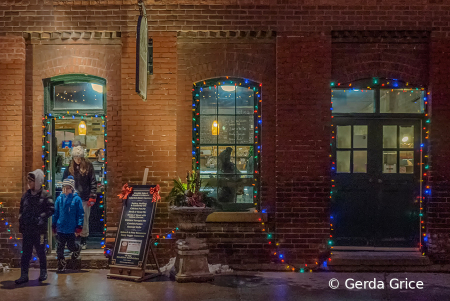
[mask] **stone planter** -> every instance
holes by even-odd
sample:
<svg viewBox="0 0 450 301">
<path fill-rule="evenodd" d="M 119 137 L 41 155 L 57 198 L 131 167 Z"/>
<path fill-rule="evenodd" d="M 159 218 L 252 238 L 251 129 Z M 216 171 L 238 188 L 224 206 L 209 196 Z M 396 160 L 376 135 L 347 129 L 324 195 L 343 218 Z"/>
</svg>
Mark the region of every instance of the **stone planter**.
<svg viewBox="0 0 450 301">
<path fill-rule="evenodd" d="M 213 280 L 213 276 L 209 271 L 207 256 L 209 252 L 208 246 L 205 239 L 198 238 L 196 234 L 203 231 L 206 227 L 206 217 L 214 211 L 212 208 L 186 207 L 170 207 L 169 214 L 174 220 L 178 228 L 182 231 L 186 233 L 186 239 L 181 239 L 176 242 L 176 248 L 177 254 L 175 264 L 170 273 L 172 278 L 179 282 L 203 282 Z"/>
</svg>

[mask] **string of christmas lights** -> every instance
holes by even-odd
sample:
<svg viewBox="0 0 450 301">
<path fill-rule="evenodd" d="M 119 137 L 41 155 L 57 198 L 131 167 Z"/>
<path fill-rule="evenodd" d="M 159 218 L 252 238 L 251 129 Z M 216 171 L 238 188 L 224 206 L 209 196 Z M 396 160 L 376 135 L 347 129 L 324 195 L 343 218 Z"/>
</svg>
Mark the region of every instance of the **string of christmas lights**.
<svg viewBox="0 0 450 301">
<path fill-rule="evenodd" d="M 103 151 L 106 159 L 107 153 L 107 149 L 106 145 L 107 141 L 106 125 L 107 121 L 107 115 L 96 114 L 80 113 L 77 109 L 76 113 L 74 112 L 67 111 L 66 114 L 61 113 L 47 114 L 42 118 L 43 122 L 42 129 L 43 127 L 43 143 L 42 147 L 43 153 L 42 157 L 43 161 L 44 176 L 46 179 L 44 186 L 48 193 L 52 189 L 51 168 L 50 158 L 51 152 L 50 148 L 52 133 L 50 132 L 50 128 L 53 119 L 61 119 L 70 118 L 74 119 L 80 117 L 81 120 L 89 119 L 101 121 L 102 126 L 105 139 L 104 138 L 105 145 Z M 102 213 L 100 221 L 104 224 L 102 241 L 100 242 L 101 248 L 105 248 L 106 226 L 107 226 L 105 214 L 106 210 L 105 196 L 107 189 L 107 160 L 105 160 L 105 167 L 103 171 L 103 183 L 101 183 L 104 188 L 100 196 L 99 207 L 102 211 Z"/>
<path fill-rule="evenodd" d="M 425 87 L 411 87 L 408 82 L 405 83 L 395 79 L 382 79 L 374 77 L 371 81 L 371 84 L 364 88 L 359 83 L 337 83 L 331 82 L 331 91 L 333 94 L 333 89 L 358 91 L 371 90 L 376 88 L 387 91 L 394 92 L 394 90 L 400 90 L 405 93 L 409 92 L 411 96 L 415 92 L 422 91 L 426 94 L 422 99 L 421 107 L 424 113 L 417 117 L 422 119 L 422 134 L 420 138 L 419 161 L 417 164 L 420 168 L 419 193 L 416 197 L 420 204 L 419 214 L 420 228 L 420 238 L 419 247 L 424 257 L 427 253 L 427 245 L 428 237 L 425 226 L 426 214 L 425 202 L 431 197 L 431 188 L 429 184 L 428 185 L 430 164 L 429 159 L 429 140 L 431 119 L 429 115 L 430 110 L 429 103 L 430 92 L 426 91 Z M 336 164 L 336 158 L 330 153 L 331 165 L 331 170 L 332 176 L 331 181 L 330 200 L 333 199 L 333 193 L 335 188 Z M 334 243 L 333 238 L 334 229 L 333 218 L 333 214 L 330 217 L 330 238 L 328 242 L 329 247 L 332 251 Z M 336 137 L 337 131 L 335 125 L 331 121 L 331 140 L 330 144 L 331 148 L 336 147 Z M 331 101 L 331 115 L 332 121 L 335 116 L 333 116 L 333 101 Z"/>
</svg>

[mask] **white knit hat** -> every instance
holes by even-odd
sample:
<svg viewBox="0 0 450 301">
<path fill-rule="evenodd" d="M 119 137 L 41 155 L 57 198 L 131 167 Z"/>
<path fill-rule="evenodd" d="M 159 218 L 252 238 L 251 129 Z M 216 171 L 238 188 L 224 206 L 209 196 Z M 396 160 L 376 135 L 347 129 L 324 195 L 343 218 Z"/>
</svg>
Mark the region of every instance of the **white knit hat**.
<svg viewBox="0 0 450 301">
<path fill-rule="evenodd" d="M 75 146 L 77 147 L 73 147 L 72 152 L 72 157 L 84 157 L 84 150 L 82 146 Z"/>
</svg>

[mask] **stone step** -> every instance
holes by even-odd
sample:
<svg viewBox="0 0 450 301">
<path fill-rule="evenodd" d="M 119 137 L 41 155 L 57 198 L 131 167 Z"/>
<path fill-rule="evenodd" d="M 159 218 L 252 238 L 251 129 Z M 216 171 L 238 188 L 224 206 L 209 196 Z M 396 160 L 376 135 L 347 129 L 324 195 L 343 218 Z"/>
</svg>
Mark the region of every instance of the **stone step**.
<svg viewBox="0 0 450 301">
<path fill-rule="evenodd" d="M 406 271 L 410 272 L 423 271 L 429 268 L 432 264 L 428 257 L 422 255 L 419 251 L 407 252 L 387 252 L 365 251 L 333 251 L 327 264 L 328 270 L 333 271 L 340 271 L 344 272 L 355 271 L 378 271 L 397 272 Z"/>
<path fill-rule="evenodd" d="M 67 264 L 67 269 L 107 269 L 109 265 L 109 260 L 104 255 L 102 250 L 82 250 L 80 259 L 74 260 L 71 259 L 71 253 L 66 252 L 65 256 Z M 57 262 L 56 255 L 57 254 L 53 253 L 47 256 L 47 267 L 50 269 L 57 269 Z M 11 263 L 12 267 L 20 267 L 20 259 L 13 259 Z M 36 262 L 31 262 L 30 266 L 35 268 L 39 268 L 39 264 L 37 260 Z"/>
</svg>

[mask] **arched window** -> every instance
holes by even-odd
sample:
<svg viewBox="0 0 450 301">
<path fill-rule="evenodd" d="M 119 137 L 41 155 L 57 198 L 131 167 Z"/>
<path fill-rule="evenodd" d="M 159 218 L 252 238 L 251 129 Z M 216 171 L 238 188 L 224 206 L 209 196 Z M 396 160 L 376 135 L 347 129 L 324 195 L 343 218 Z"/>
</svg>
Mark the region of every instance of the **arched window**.
<svg viewBox="0 0 450 301">
<path fill-rule="evenodd" d="M 226 211 L 244 210 L 253 207 L 258 207 L 259 191 L 259 185 L 261 118 L 260 110 L 261 98 L 260 84 L 244 79 L 221 78 L 195 83 L 193 91 L 193 152 L 194 168 L 200 172 L 202 183 L 206 184 L 212 196 L 216 197 Z"/>
</svg>

